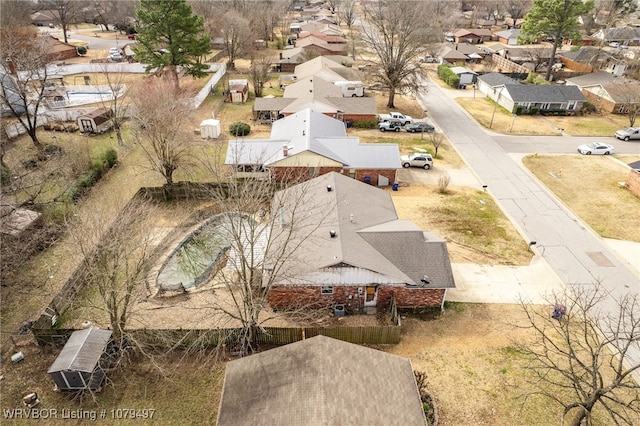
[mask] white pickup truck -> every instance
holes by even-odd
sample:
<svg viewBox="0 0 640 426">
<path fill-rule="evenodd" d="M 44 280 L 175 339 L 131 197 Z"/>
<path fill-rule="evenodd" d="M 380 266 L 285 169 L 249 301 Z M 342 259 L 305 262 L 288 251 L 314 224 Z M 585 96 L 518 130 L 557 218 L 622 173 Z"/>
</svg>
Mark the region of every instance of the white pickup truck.
<svg viewBox="0 0 640 426">
<path fill-rule="evenodd" d="M 412 117 L 403 114 L 398 112 L 391 112 L 388 114 L 379 114 L 379 121 L 398 121 L 404 125 L 411 123 L 413 121 Z"/>
</svg>

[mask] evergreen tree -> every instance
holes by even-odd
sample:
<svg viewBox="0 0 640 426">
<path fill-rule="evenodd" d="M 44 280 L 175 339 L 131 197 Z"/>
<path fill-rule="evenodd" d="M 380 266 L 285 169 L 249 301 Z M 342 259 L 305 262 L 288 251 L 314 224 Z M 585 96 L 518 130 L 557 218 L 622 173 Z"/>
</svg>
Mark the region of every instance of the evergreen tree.
<svg viewBox="0 0 640 426">
<path fill-rule="evenodd" d="M 529 41 L 549 39 L 553 44 L 552 54 L 548 65 L 545 80 L 549 80 L 557 49 L 562 43 L 564 39 L 577 39 L 581 37 L 579 30 L 580 26 L 580 16 L 591 12 L 594 6 L 593 0 L 588 0 L 584 2 L 581 0 L 534 0 L 532 9 L 523 17 L 525 21 L 521 28 L 521 38 L 525 41 Z"/>
<path fill-rule="evenodd" d="M 185 0 L 141 0 L 140 6 L 136 12 L 137 19 L 136 26 L 137 33 L 136 38 L 137 42 L 134 48 L 138 60 L 143 63 L 148 63 L 147 72 L 153 69 L 166 73 L 167 77 L 173 81 L 175 89 L 179 88 L 177 73 L 177 66 L 183 66 L 188 74 L 197 77 L 203 77 L 206 72 L 207 66 L 199 59 L 210 51 L 210 37 L 204 33 L 204 27 L 203 18 L 192 14 L 192 7 L 186 4 Z"/>
</svg>

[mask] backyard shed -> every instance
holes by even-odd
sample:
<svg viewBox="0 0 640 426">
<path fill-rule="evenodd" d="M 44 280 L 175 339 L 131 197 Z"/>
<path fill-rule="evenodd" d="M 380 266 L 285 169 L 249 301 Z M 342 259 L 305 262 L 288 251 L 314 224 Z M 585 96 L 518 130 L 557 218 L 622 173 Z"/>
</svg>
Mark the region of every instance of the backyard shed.
<svg viewBox="0 0 640 426">
<path fill-rule="evenodd" d="M 220 121 L 215 119 L 206 119 L 201 122 L 200 127 L 200 134 L 202 139 L 216 139 L 220 137 L 221 133 Z"/>
<path fill-rule="evenodd" d="M 105 377 L 104 366 L 101 361 L 113 331 L 94 328 L 88 328 L 73 332 L 66 344 L 48 371 L 58 390 L 97 390 L 101 385 Z"/>
<path fill-rule="evenodd" d="M 229 87 L 228 92 L 229 90 L 227 101 L 234 103 L 243 103 L 247 101 L 248 97 L 249 87 L 248 80 L 244 79 L 238 80 L 229 80 L 228 87 Z"/>
<path fill-rule="evenodd" d="M 110 108 L 103 107 L 92 110 L 86 114 L 78 116 L 77 121 L 78 126 L 81 132 L 86 133 L 102 133 L 111 128 L 112 124 L 111 120 L 113 117 L 113 112 Z"/>
</svg>

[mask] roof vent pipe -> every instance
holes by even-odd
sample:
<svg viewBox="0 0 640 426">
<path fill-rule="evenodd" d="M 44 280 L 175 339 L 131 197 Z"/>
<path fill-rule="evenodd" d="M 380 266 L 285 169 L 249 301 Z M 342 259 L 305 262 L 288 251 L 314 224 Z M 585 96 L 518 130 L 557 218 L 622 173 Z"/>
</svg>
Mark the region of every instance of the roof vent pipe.
<svg viewBox="0 0 640 426">
<path fill-rule="evenodd" d="M 332 190 L 332 186 L 330 185 L 328 185 L 326 186 L 327 192 L 331 192 Z"/>
<path fill-rule="evenodd" d="M 337 236 L 337 232 L 334 230 L 330 230 L 330 236 L 331 238 L 335 238 Z"/>
<path fill-rule="evenodd" d="M 350 214 L 350 222 L 354 223 L 355 221 L 355 219 L 354 214 Z"/>
<path fill-rule="evenodd" d="M 285 145 L 283 145 L 283 149 L 282 152 L 284 157 L 287 157 L 288 155 L 288 147 L 285 143 Z"/>
</svg>

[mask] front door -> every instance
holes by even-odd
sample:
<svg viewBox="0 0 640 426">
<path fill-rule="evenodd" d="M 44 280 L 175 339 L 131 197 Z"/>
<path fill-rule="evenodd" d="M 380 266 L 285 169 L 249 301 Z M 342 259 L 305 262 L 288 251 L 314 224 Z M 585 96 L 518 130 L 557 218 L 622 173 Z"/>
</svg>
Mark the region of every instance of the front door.
<svg viewBox="0 0 640 426">
<path fill-rule="evenodd" d="M 377 294 L 378 286 L 374 285 L 370 285 L 366 287 L 365 292 L 365 296 L 364 305 L 365 307 L 370 306 L 376 306 L 377 298 Z"/>
</svg>

